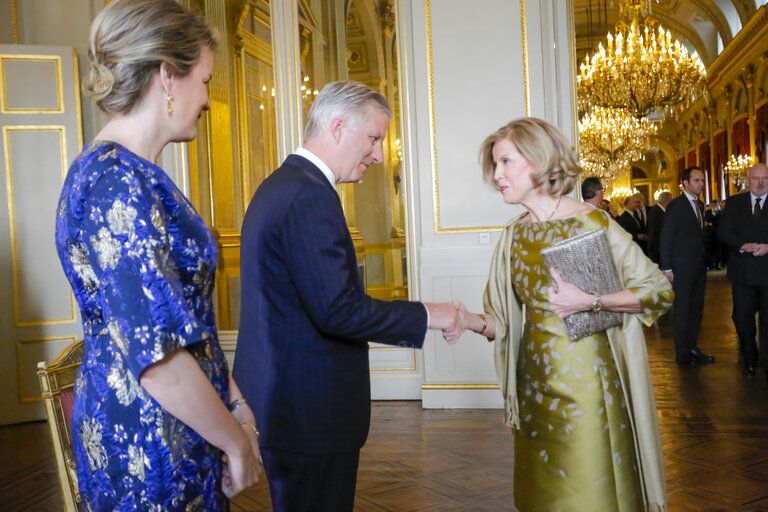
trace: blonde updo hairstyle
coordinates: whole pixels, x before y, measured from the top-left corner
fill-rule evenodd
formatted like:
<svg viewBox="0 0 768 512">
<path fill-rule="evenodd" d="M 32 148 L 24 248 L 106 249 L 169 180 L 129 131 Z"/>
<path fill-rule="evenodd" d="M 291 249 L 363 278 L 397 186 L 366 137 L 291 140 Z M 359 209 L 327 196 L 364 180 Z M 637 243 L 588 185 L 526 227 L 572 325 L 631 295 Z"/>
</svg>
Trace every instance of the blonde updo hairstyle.
<svg viewBox="0 0 768 512">
<path fill-rule="evenodd" d="M 186 76 L 198 60 L 203 46 L 216 50 L 217 34 L 207 23 L 203 17 L 186 9 L 175 0 L 112 0 L 97 16 L 91 25 L 89 54 L 90 62 L 88 73 L 82 84 L 83 93 L 94 99 L 101 110 L 110 115 L 130 111 L 143 97 L 153 77 L 164 61 L 172 73 L 178 76 Z"/>
<path fill-rule="evenodd" d="M 490 184 L 498 189 L 498 184 L 494 181 L 495 165 L 492 152 L 495 143 L 506 138 L 512 142 L 520 153 L 534 168 L 531 178 L 534 186 L 550 196 L 559 196 L 570 193 L 577 184 L 582 171 L 576 153 L 561 131 L 544 120 L 531 117 L 517 119 L 503 126 L 485 139 L 481 146 L 480 155 L 483 177 Z"/>
</svg>

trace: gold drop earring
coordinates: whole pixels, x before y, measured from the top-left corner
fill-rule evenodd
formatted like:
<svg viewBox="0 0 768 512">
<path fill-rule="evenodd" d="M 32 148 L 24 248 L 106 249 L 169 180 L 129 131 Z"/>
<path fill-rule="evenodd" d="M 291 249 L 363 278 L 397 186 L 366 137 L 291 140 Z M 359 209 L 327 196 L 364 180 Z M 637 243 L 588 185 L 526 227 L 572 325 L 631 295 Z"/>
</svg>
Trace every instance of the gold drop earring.
<svg viewBox="0 0 768 512">
<path fill-rule="evenodd" d="M 172 102 L 174 98 L 172 94 L 168 93 L 166 93 L 165 98 L 166 96 L 167 104 L 167 112 L 170 113 L 173 111 Z"/>
</svg>

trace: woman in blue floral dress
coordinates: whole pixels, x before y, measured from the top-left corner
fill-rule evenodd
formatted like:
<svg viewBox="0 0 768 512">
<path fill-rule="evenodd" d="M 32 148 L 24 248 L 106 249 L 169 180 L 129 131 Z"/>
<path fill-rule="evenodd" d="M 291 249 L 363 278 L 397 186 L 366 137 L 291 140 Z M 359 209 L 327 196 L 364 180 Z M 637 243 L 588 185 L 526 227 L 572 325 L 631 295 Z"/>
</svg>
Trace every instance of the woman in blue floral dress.
<svg viewBox="0 0 768 512">
<path fill-rule="evenodd" d="M 217 254 L 215 239 L 193 207 L 163 171 L 153 163 L 167 143 L 194 139 L 198 117 L 210 107 L 206 84 L 211 78 L 216 36 L 202 18 L 184 9 L 174 0 L 113 0 L 94 20 L 91 32 L 90 69 L 82 88 L 108 116 L 106 125 L 70 166 L 58 206 L 56 232 L 57 251 L 77 299 L 83 320 L 85 352 L 76 382 L 72 434 L 82 502 L 86 510 L 228 511 L 228 499 L 257 481 L 260 469 L 257 436 L 252 414 L 229 375 L 226 361 L 217 339 L 212 300 Z"/>
</svg>

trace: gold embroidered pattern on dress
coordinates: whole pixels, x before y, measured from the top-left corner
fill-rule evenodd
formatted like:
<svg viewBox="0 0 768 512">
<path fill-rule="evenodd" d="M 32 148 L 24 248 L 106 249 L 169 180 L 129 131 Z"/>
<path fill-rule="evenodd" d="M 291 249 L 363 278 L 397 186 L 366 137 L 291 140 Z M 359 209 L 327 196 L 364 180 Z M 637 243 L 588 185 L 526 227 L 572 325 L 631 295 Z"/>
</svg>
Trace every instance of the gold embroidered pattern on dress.
<svg viewBox="0 0 768 512">
<path fill-rule="evenodd" d="M 91 237 L 91 242 L 98 255 L 99 266 L 104 270 L 108 268 L 115 269 L 119 260 L 121 246 L 119 242 L 113 238 L 111 233 L 105 226 L 99 229 L 97 237 Z"/>
<path fill-rule="evenodd" d="M 125 234 L 132 238 L 134 234 L 134 221 L 137 215 L 136 209 L 125 205 L 121 200 L 117 199 L 113 203 L 112 208 L 106 212 L 106 219 L 112 232 L 117 235 L 120 234 Z"/>
<path fill-rule="evenodd" d="M 128 354 L 127 342 L 116 320 L 111 320 L 108 324 L 108 330 L 112 341 L 121 352 L 123 354 Z"/>
<path fill-rule="evenodd" d="M 107 457 L 106 452 L 102 444 L 102 427 L 95 418 L 91 418 L 82 422 L 81 429 L 81 437 L 85 450 L 87 454 L 90 466 L 93 471 L 104 469 L 107 464 Z"/>
<path fill-rule="evenodd" d="M 82 247 L 76 244 L 72 244 L 70 247 L 70 255 L 74 270 L 81 279 L 85 288 L 90 291 L 98 287 L 99 285 L 99 281 L 90 264 L 87 258 L 86 250 Z"/>
<path fill-rule="evenodd" d="M 132 374 L 126 370 L 121 364 L 116 361 L 110 368 L 107 378 L 107 382 L 110 387 L 115 390 L 116 395 L 120 404 L 127 406 L 131 404 L 141 393 L 140 386 Z"/>
<path fill-rule="evenodd" d="M 150 465 L 149 461 L 144 452 L 143 448 L 132 445 L 128 445 L 128 469 L 130 474 L 136 477 L 143 482 L 145 481 L 145 467 L 149 467 Z"/>
</svg>

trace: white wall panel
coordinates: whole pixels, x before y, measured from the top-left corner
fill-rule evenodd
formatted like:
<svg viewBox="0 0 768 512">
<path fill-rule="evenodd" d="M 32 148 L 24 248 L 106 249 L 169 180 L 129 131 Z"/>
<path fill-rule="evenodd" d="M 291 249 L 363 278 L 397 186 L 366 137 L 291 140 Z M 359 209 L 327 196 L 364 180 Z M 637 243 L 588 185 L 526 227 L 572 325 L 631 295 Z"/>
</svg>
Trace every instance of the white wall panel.
<svg viewBox="0 0 768 512">
<path fill-rule="evenodd" d="M 432 86 L 430 91 L 432 156 L 436 210 L 436 231 L 497 226 L 506 218 L 508 207 L 498 199 L 498 194 L 480 179 L 478 152 L 481 143 L 488 134 L 512 119 L 526 115 L 528 110 L 526 38 L 522 29 L 520 4 L 506 0 L 485 0 L 481 2 L 467 2 L 463 0 L 433 0 L 426 4 L 426 25 L 429 73 Z"/>
<path fill-rule="evenodd" d="M 410 221 L 411 274 L 416 298 L 432 303 L 461 299 L 471 311 L 480 312 L 490 259 L 499 236 L 498 229 L 523 209 L 503 203 L 499 193 L 483 182 L 478 157 L 479 146 L 486 136 L 508 122 L 527 114 L 545 119 L 560 128 L 573 141 L 575 136 L 573 48 L 571 42 L 573 18 L 571 0 L 484 0 L 476 3 L 457 0 L 402 0 L 399 14 L 404 17 L 401 55 L 403 129 Z M 457 345 L 447 346 L 439 333 L 431 333 L 423 350 L 424 366 L 423 403 L 425 407 L 500 407 L 502 403 L 493 365 L 493 345 L 474 333 L 466 333 Z"/>
</svg>

